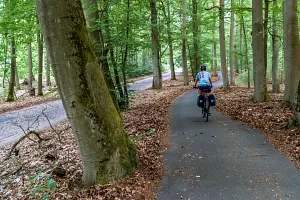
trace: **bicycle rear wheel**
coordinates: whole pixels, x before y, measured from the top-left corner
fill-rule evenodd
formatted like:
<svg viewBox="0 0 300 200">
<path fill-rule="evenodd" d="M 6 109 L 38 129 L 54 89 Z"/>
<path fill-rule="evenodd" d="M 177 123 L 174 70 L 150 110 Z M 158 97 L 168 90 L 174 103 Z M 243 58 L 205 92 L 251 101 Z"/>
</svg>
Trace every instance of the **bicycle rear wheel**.
<svg viewBox="0 0 300 200">
<path fill-rule="evenodd" d="M 204 101 L 204 104 L 202 110 L 202 117 L 205 118 L 206 116 L 206 101 Z"/>
<path fill-rule="evenodd" d="M 206 122 L 208 122 L 208 118 L 210 114 L 209 112 L 210 108 L 210 106 L 208 102 L 207 102 L 206 115 Z"/>
</svg>

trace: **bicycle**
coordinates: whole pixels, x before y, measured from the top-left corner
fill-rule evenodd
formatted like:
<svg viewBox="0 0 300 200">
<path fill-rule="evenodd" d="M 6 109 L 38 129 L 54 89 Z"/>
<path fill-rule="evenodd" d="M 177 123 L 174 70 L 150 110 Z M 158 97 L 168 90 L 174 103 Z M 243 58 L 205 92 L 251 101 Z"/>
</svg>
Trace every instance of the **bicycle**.
<svg viewBox="0 0 300 200">
<path fill-rule="evenodd" d="M 204 95 L 204 100 L 203 104 L 204 102 L 202 109 L 202 117 L 205 118 L 206 118 L 206 122 L 208 122 L 208 117 L 212 115 L 211 114 L 209 111 L 210 111 L 210 106 L 208 96 L 207 94 L 209 93 L 208 90 L 209 89 L 205 89 L 203 90 L 201 95 Z M 198 89 L 198 87 L 193 87 L 196 88 Z"/>
</svg>

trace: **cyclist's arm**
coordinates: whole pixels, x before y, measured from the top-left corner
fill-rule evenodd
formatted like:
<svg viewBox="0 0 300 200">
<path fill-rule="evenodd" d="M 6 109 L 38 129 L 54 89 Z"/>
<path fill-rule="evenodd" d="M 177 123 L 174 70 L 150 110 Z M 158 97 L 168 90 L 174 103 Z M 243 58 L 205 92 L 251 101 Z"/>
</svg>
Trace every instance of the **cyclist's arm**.
<svg viewBox="0 0 300 200">
<path fill-rule="evenodd" d="M 210 84 L 212 87 L 212 82 L 210 77 L 209 80 Z"/>
</svg>

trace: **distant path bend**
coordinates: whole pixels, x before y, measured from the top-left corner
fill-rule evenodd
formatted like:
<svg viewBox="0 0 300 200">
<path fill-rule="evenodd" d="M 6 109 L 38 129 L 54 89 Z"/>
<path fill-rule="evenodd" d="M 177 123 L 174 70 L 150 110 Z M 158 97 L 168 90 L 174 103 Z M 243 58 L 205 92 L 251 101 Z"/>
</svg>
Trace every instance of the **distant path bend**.
<svg viewBox="0 0 300 200">
<path fill-rule="evenodd" d="M 50 127 L 47 118 L 41 114 L 43 110 L 53 126 L 58 124 L 63 121 L 68 120 L 61 100 L 57 100 L 21 109 L 7 112 L 0 114 L 0 147 L 4 146 L 18 140 L 23 134 L 21 127 L 26 131 L 30 126 L 30 130 L 35 130 L 39 131 Z M 130 84 L 128 90 L 135 90 L 139 91 L 147 89 L 152 87 L 152 82 L 153 78 L 145 78 L 147 79 L 140 80 Z M 163 74 L 163 80 L 170 79 L 170 73 L 168 72 Z"/>
</svg>

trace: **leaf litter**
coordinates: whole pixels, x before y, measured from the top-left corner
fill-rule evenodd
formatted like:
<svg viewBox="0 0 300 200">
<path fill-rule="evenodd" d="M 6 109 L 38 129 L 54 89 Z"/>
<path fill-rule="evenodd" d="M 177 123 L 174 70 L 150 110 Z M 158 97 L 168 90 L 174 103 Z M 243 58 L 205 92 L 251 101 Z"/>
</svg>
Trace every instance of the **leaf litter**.
<svg viewBox="0 0 300 200">
<path fill-rule="evenodd" d="M 52 139 L 43 141 L 39 144 L 34 141 L 34 135 L 31 140 L 27 139 L 21 141 L 17 148 L 18 154 L 12 155 L 10 159 L 3 161 L 10 149 L 10 145 L 0 149 L 0 196 L 6 199 L 35 199 L 39 198 L 44 194 L 38 193 L 34 196 L 30 195 L 35 186 L 29 183 L 29 179 L 36 176 L 40 171 L 41 175 L 37 181 L 37 184 L 43 181 L 43 177 L 52 172 L 53 177 L 57 183 L 56 187 L 50 193 L 50 199 L 148 199 L 155 199 L 156 190 L 165 171 L 162 159 L 163 152 L 169 147 L 169 119 L 168 115 L 172 101 L 187 91 L 191 89 L 191 86 L 183 86 L 183 77 L 179 76 L 177 81 L 169 80 L 163 82 L 163 89 L 159 90 L 145 90 L 132 97 L 130 110 L 123 112 L 124 124 L 126 130 L 128 134 L 135 142 L 139 161 L 139 165 L 133 175 L 122 180 L 116 184 L 100 185 L 84 188 L 81 181 L 82 171 L 81 160 L 72 130 L 68 129 L 69 123 L 65 122 L 54 127 L 56 131 L 63 131 L 60 135 L 62 143 L 60 143 L 57 134 L 50 129 L 45 131 L 41 134 L 43 137 Z M 62 176 L 57 175 L 61 170 L 65 170 Z"/>
<path fill-rule="evenodd" d="M 289 129 L 283 129 L 283 126 L 290 120 L 293 115 L 293 111 L 287 108 L 282 108 L 283 97 L 283 93 L 270 93 L 270 102 L 254 103 L 251 100 L 254 92 L 253 88 L 249 89 L 239 86 L 232 86 L 229 91 L 225 91 L 221 88 L 216 89 L 214 93 L 217 98 L 217 110 L 225 114 L 229 115 L 232 119 L 242 121 L 250 128 L 261 131 L 269 142 L 274 145 L 277 149 L 289 157 L 294 163 L 297 168 L 300 168 L 300 127 Z"/>
</svg>

